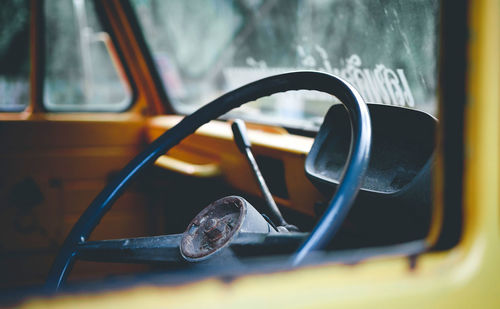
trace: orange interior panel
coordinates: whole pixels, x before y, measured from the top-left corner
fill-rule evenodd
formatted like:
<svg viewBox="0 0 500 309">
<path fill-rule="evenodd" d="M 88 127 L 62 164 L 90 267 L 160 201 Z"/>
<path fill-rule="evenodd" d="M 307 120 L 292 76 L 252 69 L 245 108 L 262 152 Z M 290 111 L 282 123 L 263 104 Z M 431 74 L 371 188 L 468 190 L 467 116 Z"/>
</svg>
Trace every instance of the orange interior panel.
<svg viewBox="0 0 500 309">
<path fill-rule="evenodd" d="M 44 281 L 54 255 L 67 234 L 83 211 L 114 174 L 136 155 L 143 146 L 144 136 L 144 121 L 140 119 L 107 121 L 92 119 L 85 120 L 85 116 L 80 116 L 80 121 L 55 115 L 54 119 L 18 120 L 4 121 L 0 123 L 0 188 L 0 199 L 2 203 L 0 210 L 0 238 L 2 285 L 12 286 L 18 283 L 40 283 Z M 105 217 L 92 235 L 92 239 L 144 236 L 150 234 L 147 222 L 147 209 L 143 194 L 133 188 L 120 198 L 110 213 Z M 33 194 L 38 197 L 34 200 L 26 200 L 23 196 Z M 78 266 L 73 276 L 78 277 Z"/>
</svg>

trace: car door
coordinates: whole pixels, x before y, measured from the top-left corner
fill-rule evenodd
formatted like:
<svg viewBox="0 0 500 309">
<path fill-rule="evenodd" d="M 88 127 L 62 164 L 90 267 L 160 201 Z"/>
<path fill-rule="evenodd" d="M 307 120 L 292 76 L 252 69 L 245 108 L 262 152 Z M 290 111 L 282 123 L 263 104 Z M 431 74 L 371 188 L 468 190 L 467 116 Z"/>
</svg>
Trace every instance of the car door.
<svg viewBox="0 0 500 309">
<path fill-rule="evenodd" d="M 1 27 L 2 31 L 0 83 L 0 270 L 2 274 L 1 287 L 40 283 L 44 281 L 53 258 L 65 236 L 83 211 L 114 174 L 141 150 L 146 142 L 145 127 L 147 118 L 163 111 L 158 93 L 144 85 L 153 82 L 138 68 L 142 60 L 136 52 L 132 58 L 124 45 L 125 39 L 116 37 L 113 29 L 120 26 L 120 22 L 113 12 L 113 8 L 89 1 L 30 1 L 6 1 L 2 3 Z M 153 230 L 140 188 L 134 188 L 126 193 L 93 236 L 97 238 L 110 238 L 145 235 Z M 87 276 L 93 271 L 101 274 L 135 268 L 116 265 L 89 266 L 83 263 L 78 266 L 75 276 Z"/>
</svg>

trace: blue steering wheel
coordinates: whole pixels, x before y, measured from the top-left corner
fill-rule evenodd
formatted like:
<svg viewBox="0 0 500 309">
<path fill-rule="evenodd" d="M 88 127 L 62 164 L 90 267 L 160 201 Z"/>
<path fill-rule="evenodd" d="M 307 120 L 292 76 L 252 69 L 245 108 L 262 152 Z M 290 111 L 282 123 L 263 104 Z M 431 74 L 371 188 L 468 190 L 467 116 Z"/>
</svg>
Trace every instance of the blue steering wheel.
<svg viewBox="0 0 500 309">
<path fill-rule="evenodd" d="M 157 158 L 169 150 L 195 131 L 204 124 L 219 117 L 233 109 L 247 103 L 272 94 L 293 90 L 314 90 L 328 93 L 336 97 L 344 104 L 349 116 L 351 127 L 351 143 L 348 159 L 337 191 L 331 200 L 327 209 L 307 239 L 292 257 L 292 265 L 299 265 L 310 252 L 322 249 L 332 239 L 344 220 L 361 186 L 369 161 L 371 142 L 371 123 L 368 108 L 360 95 L 351 85 L 339 78 L 329 74 L 309 71 L 300 71 L 268 77 L 243 86 L 224 95 L 197 110 L 152 142 L 148 147 L 121 170 L 117 177 L 104 188 L 85 211 L 74 226 L 65 240 L 50 270 L 46 285 L 46 289 L 57 290 L 62 286 L 78 255 L 78 246 L 85 242 L 98 223 L 131 181 L 142 170 L 149 165 L 154 163 Z"/>
</svg>

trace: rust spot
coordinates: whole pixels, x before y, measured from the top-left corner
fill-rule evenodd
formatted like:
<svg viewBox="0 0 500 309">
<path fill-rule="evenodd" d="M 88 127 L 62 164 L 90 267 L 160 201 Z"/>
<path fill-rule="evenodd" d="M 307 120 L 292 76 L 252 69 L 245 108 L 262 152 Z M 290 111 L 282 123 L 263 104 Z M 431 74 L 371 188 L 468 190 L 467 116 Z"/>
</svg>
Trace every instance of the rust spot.
<svg viewBox="0 0 500 309">
<path fill-rule="evenodd" d="M 414 255 L 409 255 L 408 258 L 410 271 L 412 271 L 416 270 L 417 261 L 418 257 L 418 254 L 412 254 Z"/>
</svg>

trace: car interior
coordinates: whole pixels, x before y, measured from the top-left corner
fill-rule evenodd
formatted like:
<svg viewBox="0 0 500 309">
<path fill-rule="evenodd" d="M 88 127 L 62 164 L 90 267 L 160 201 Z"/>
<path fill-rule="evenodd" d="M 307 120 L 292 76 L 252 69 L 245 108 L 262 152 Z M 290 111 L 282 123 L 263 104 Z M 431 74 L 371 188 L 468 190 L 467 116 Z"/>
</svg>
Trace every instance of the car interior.
<svg viewBox="0 0 500 309">
<path fill-rule="evenodd" d="M 0 8 L 0 61 L 0 300 L 10 305 L 26 299 L 127 289 L 141 284 L 178 287 L 216 278 L 228 285 L 250 275 L 263 275 L 335 265 L 354 271 L 369 261 L 400 259 L 408 276 L 418 270 L 421 255 L 445 252 L 457 245 L 461 237 L 462 217 L 461 201 L 463 145 L 463 92 L 455 86 L 465 82 L 463 71 L 464 38 L 451 39 L 444 34 L 464 24 L 457 12 L 437 1 L 281 1 L 159 1 L 151 0 L 103 1 L 7 0 Z"/>
</svg>

